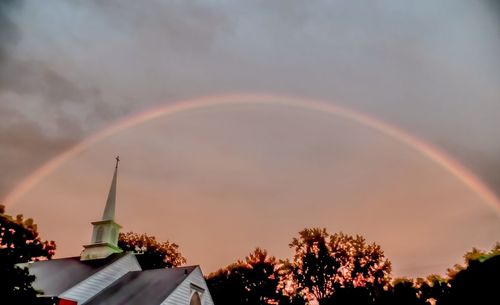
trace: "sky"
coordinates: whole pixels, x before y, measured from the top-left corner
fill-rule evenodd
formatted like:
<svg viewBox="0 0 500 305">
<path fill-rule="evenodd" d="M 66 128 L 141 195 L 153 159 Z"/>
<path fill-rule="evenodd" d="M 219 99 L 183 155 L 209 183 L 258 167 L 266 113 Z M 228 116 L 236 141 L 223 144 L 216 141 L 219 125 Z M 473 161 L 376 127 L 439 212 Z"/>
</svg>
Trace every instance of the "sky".
<svg viewBox="0 0 500 305">
<path fill-rule="evenodd" d="M 0 169 L 0 199 L 4 197 L 34 170 L 78 142 L 121 119 L 179 100 L 232 93 L 266 93 L 324 100 L 365 113 L 396 126 L 448 153 L 483 180 L 493 191 L 500 195 L 500 56 L 500 6 L 494 1 L 287 1 L 151 1 L 146 4 L 136 1 L 29 1 L 11 0 L 0 3 Z M 190 263 L 201 261 L 210 271 L 216 265 L 199 252 L 207 247 L 199 237 L 194 238 L 186 227 L 168 217 L 171 209 L 200 225 L 202 231 L 213 227 L 212 236 L 219 236 L 231 226 L 248 241 L 229 254 L 209 254 L 222 264 L 243 257 L 259 241 L 279 255 L 286 253 L 286 246 L 293 234 L 305 226 L 315 225 L 362 234 L 381 244 L 401 264 L 395 269 L 403 275 L 439 271 L 460 259 L 464 251 L 476 245 L 485 247 L 498 239 L 499 217 L 468 189 L 430 161 L 387 137 L 339 118 L 314 112 L 254 107 L 242 112 L 230 107 L 169 116 L 119 134 L 96 145 L 64 164 L 13 208 L 40 221 L 40 228 L 48 238 L 59 230 L 48 210 L 67 205 L 75 207 L 75 216 L 84 215 L 78 198 L 87 198 L 93 205 L 84 219 L 69 219 L 82 236 L 77 241 L 84 240 L 88 222 L 98 216 L 111 175 L 107 165 L 119 150 L 123 160 L 123 209 L 131 209 L 133 198 L 152 205 L 143 211 L 145 220 L 165 211 L 161 227 L 149 227 L 153 221 L 133 221 L 134 210 L 122 210 L 122 225 L 175 240 L 186 249 Z M 401 246 L 401 236 L 386 236 L 395 227 L 409 234 L 422 226 L 431 231 L 433 223 L 426 215 L 440 216 L 452 213 L 445 222 L 442 235 L 430 241 L 414 235 L 415 247 Z M 412 222 L 396 223 L 400 214 L 394 212 L 395 204 L 418 210 L 423 206 L 439 207 L 439 213 L 426 213 Z M 266 220 L 249 207 L 260 204 L 274 220 L 286 203 L 288 207 L 280 225 L 266 230 Z M 380 207 L 380 220 L 374 224 L 364 218 L 358 222 L 352 218 L 370 207 Z M 436 258 L 436 267 L 415 265 L 419 258 L 438 254 L 428 249 L 437 246 L 445 256 Z M 325 218 L 328 213 L 313 213 L 302 221 L 295 219 L 308 204 L 318 205 L 314 211 L 332 211 L 331 221 Z M 208 212 L 225 213 L 226 225 L 216 226 L 206 221 L 217 218 Z M 72 241 L 57 237 L 61 252 L 69 254 L 76 246 L 61 246 Z M 256 227 L 245 227 L 235 215 L 246 214 Z M 53 186 L 43 190 L 41 185 L 68 182 L 67 188 Z M 159 202 L 169 202 L 167 211 L 159 208 Z M 277 232 L 273 240 L 264 238 L 272 231 Z M 159 187 L 166 178 L 171 187 Z M 374 197 L 362 197 L 365 191 Z"/>
</svg>

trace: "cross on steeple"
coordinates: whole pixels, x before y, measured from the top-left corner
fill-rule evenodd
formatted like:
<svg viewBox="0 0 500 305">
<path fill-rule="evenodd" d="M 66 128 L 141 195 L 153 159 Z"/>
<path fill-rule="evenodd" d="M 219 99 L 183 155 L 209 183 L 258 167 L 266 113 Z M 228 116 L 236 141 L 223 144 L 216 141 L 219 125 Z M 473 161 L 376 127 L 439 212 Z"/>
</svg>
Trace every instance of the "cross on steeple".
<svg viewBox="0 0 500 305">
<path fill-rule="evenodd" d="M 118 168 L 118 164 L 120 161 L 120 159 L 118 155 L 117 155 L 115 159 L 116 161 L 115 169 L 116 168 Z"/>
</svg>

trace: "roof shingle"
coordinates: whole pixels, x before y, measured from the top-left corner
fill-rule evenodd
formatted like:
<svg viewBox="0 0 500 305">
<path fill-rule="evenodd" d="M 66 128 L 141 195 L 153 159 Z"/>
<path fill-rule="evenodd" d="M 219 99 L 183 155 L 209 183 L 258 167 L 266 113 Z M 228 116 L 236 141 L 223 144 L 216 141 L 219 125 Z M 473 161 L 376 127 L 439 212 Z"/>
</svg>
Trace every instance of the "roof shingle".
<svg viewBox="0 0 500 305">
<path fill-rule="evenodd" d="M 197 266 L 190 266 L 186 267 L 181 267 L 165 269 L 158 269 L 142 271 L 133 271 L 128 273 L 92 298 L 83 304 L 88 305 L 142 305 L 146 304 L 151 305 L 161 304 L 175 289 Z"/>
<path fill-rule="evenodd" d="M 81 261 L 80 256 L 49 260 L 30 263 L 27 266 L 31 274 L 36 276 L 33 286 L 37 289 L 43 291 L 45 296 L 57 296 L 117 260 L 128 253 L 117 253 L 109 256 L 103 259 L 89 260 Z"/>
</svg>

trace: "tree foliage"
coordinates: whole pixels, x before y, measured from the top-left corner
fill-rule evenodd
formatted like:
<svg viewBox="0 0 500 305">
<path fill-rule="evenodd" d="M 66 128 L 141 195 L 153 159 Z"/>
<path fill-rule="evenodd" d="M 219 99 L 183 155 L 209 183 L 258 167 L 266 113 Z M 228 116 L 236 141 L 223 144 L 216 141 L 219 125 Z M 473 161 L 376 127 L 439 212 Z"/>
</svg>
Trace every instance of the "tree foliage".
<svg viewBox="0 0 500 305">
<path fill-rule="evenodd" d="M 417 287 L 418 291 L 419 298 L 428 304 L 432 303 L 432 302 L 436 305 L 443 305 L 448 304 L 449 297 L 450 293 L 450 285 L 448 279 L 444 278 L 439 275 L 430 275 L 425 279 L 417 279 L 415 286 Z"/>
<path fill-rule="evenodd" d="M 56 247 L 55 242 L 51 241 L 42 241 L 37 230 L 37 226 L 31 218 L 25 220 L 21 214 L 14 217 L 5 214 L 5 207 L 0 204 L 0 295 L 2 299 L 2 304 L 37 304 L 40 300 L 36 299 L 37 295 L 42 294 L 31 287 L 35 277 L 29 274 L 28 269 L 19 265 L 27 262 L 50 259 L 54 255 Z"/>
<path fill-rule="evenodd" d="M 380 247 L 374 243 L 369 245 L 361 235 L 351 236 L 343 233 L 329 234 L 325 229 L 313 228 L 300 231 L 298 237 L 294 238 L 289 245 L 295 252 L 292 262 L 285 264 L 288 274 L 285 279 L 288 283 L 288 293 L 297 294 L 308 300 L 316 300 L 321 303 L 325 303 L 332 299 L 337 294 L 349 292 L 367 294 L 373 297 L 387 286 L 391 269 L 391 264 L 385 257 Z"/>
<path fill-rule="evenodd" d="M 457 264 L 453 268 L 448 270 L 448 275 L 446 278 L 438 275 L 431 275 L 424 279 L 419 278 L 415 280 L 407 279 L 398 279 L 394 281 L 392 286 L 385 293 L 379 304 L 390 305 L 398 305 L 402 304 L 415 305 L 426 305 L 430 304 L 439 305 L 450 305 L 475 304 L 488 305 L 498 304 L 500 297 L 500 279 L 498 275 L 500 274 L 500 244 L 497 244 L 491 251 L 487 252 L 474 248 L 469 252 L 464 255 L 465 261 L 464 265 Z"/>
<path fill-rule="evenodd" d="M 476 304 L 491 305 L 500 303 L 500 242 L 491 251 L 486 252 L 475 249 L 469 252 L 464 256 L 466 265 L 449 272 L 450 277 L 449 281 L 450 287 L 450 292 L 446 304 Z"/>
<path fill-rule="evenodd" d="M 419 297 L 419 290 L 415 282 L 411 279 L 403 278 L 399 278 L 394 281 L 387 294 L 384 299 L 384 303 L 388 305 L 398 305 L 402 304 L 407 305 L 427 305 L 426 301 Z"/>
<path fill-rule="evenodd" d="M 257 248 L 246 257 L 244 261 L 239 261 L 215 272 L 208 276 L 207 281 L 211 294 L 214 299 L 214 303 L 220 305 L 255 305 L 276 304 L 280 296 L 278 289 L 279 281 L 278 266 L 278 262 L 275 257 L 269 256 L 266 250 Z"/>
<path fill-rule="evenodd" d="M 119 237 L 118 246 L 125 251 L 131 251 L 138 254 L 137 258 L 141 266 L 145 270 L 163 268 L 169 268 L 179 266 L 186 263 L 186 259 L 182 255 L 177 244 L 168 241 L 162 242 L 157 241 L 154 236 L 150 236 L 145 233 L 141 234 L 130 232 L 125 233 L 120 233 Z"/>
</svg>

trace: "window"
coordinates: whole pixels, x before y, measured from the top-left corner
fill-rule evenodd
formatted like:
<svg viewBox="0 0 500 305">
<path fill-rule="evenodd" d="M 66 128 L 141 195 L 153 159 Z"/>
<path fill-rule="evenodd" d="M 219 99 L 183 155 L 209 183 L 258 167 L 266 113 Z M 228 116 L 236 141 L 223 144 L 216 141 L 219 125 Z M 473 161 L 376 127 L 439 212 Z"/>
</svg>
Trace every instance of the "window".
<svg viewBox="0 0 500 305">
<path fill-rule="evenodd" d="M 118 232 L 116 227 L 113 227 L 111 231 L 111 234 L 112 238 L 111 243 L 115 243 L 118 238 Z"/>
<path fill-rule="evenodd" d="M 198 292 L 194 292 L 191 298 L 190 305 L 202 305 L 200 296 Z"/>
<path fill-rule="evenodd" d="M 96 233 L 96 237 L 95 239 L 96 243 L 101 243 L 103 241 L 104 229 L 103 227 L 99 226 L 97 229 Z"/>
<path fill-rule="evenodd" d="M 190 305 L 201 305 L 202 303 L 201 299 L 205 290 L 205 289 L 199 286 L 192 283 L 190 283 L 191 293 L 191 298 Z"/>
</svg>

